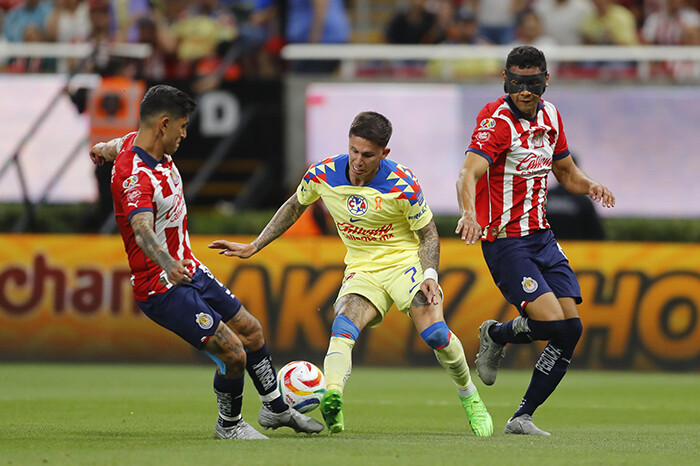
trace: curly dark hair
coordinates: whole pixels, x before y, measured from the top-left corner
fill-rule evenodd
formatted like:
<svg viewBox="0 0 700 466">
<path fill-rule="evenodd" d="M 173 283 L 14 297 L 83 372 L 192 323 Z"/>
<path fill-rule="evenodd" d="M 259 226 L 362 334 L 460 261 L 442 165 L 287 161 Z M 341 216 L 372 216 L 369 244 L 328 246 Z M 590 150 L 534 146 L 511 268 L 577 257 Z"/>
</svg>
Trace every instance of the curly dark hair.
<svg viewBox="0 0 700 466">
<path fill-rule="evenodd" d="M 535 47 L 527 45 L 514 47 L 507 56 L 505 68 L 507 71 L 513 66 L 525 69 L 530 68 L 539 68 L 541 72 L 545 72 L 547 69 L 547 63 L 543 52 Z"/>
</svg>

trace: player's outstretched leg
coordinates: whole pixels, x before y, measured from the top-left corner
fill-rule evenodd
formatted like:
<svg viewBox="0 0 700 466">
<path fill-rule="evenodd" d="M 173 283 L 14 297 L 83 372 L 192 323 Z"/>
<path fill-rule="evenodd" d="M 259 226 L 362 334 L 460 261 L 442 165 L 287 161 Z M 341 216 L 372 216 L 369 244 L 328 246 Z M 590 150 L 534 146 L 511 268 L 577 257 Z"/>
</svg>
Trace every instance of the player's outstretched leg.
<svg viewBox="0 0 700 466">
<path fill-rule="evenodd" d="M 259 349 L 247 352 L 246 368 L 260 396 L 262 404 L 258 417 L 259 423 L 262 427 L 276 429 L 280 427 L 289 427 L 300 433 L 317 433 L 323 430 L 323 425 L 314 419 L 291 408 L 284 402 L 278 386 L 276 372 L 273 366 L 270 354 L 265 343 Z"/>
<path fill-rule="evenodd" d="M 360 330 L 357 325 L 344 315 L 340 314 L 336 316 L 332 325 L 330 342 L 324 362 L 324 374 L 326 379 L 327 389 L 320 403 L 320 409 L 327 427 L 331 433 L 341 433 L 344 429 L 344 419 L 342 411 L 343 402 L 342 397 L 343 388 L 351 372 L 352 366 L 352 350 L 356 341 L 359 336 Z"/>
<path fill-rule="evenodd" d="M 457 386 L 461 403 L 467 415 L 473 433 L 478 436 L 491 436 L 493 432 L 493 421 L 480 397 L 476 388 L 471 379 L 469 369 L 461 342 L 449 329 L 445 321 L 440 321 L 431 325 L 419 334 L 433 350 L 439 362 L 446 370 Z"/>
<path fill-rule="evenodd" d="M 341 392 L 336 389 L 330 389 L 325 392 L 320 404 L 320 408 L 322 415 L 330 433 L 341 433 L 344 429 L 344 421 L 342 409 L 343 402 Z"/>
<path fill-rule="evenodd" d="M 550 433 L 540 429 L 533 423 L 531 414 L 524 414 L 510 419 L 505 426 L 504 432 L 507 434 L 535 435 L 544 436 L 550 436 Z"/>
<path fill-rule="evenodd" d="M 493 325 L 499 323 L 495 320 L 486 320 L 479 328 L 479 334 L 480 344 L 475 363 L 477 373 L 484 384 L 491 385 L 495 382 L 497 374 L 497 370 L 500 363 L 505 354 L 505 346 L 497 343 L 493 341 L 488 332 Z"/>
</svg>

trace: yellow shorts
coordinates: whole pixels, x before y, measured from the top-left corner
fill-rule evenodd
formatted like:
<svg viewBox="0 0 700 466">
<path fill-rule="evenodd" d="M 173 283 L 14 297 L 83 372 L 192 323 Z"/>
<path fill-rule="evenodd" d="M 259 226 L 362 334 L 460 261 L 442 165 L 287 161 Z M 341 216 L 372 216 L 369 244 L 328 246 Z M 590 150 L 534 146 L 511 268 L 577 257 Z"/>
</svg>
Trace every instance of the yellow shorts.
<svg viewBox="0 0 700 466">
<path fill-rule="evenodd" d="M 413 297 L 420 290 L 420 286 L 423 281 L 423 270 L 418 260 L 414 263 L 405 263 L 392 267 L 370 272 L 351 268 L 346 269 L 345 274 L 337 300 L 348 294 L 355 294 L 365 297 L 378 309 L 380 316 L 369 324 L 374 328 L 381 323 L 385 315 L 394 303 L 401 312 L 408 315 Z"/>
</svg>

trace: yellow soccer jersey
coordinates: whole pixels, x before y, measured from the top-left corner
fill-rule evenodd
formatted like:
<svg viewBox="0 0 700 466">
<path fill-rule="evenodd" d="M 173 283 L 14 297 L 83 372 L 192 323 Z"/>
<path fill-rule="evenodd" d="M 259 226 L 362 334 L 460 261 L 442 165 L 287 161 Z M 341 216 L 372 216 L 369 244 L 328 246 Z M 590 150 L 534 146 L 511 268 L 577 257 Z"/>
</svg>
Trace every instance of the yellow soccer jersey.
<svg viewBox="0 0 700 466">
<path fill-rule="evenodd" d="M 415 177 L 409 169 L 389 159 L 382 160 L 377 175 L 369 184 L 362 186 L 352 186 L 346 175 L 349 156 L 345 154 L 326 159 L 310 167 L 297 189 L 297 198 L 302 205 L 309 205 L 321 197 L 335 222 L 339 234 L 347 249 L 345 264 L 350 267 L 359 267 L 364 270 L 376 270 L 403 262 L 418 260 L 419 239 L 415 231 L 425 227 L 431 220 L 433 216 L 424 198 L 422 190 Z"/>
</svg>

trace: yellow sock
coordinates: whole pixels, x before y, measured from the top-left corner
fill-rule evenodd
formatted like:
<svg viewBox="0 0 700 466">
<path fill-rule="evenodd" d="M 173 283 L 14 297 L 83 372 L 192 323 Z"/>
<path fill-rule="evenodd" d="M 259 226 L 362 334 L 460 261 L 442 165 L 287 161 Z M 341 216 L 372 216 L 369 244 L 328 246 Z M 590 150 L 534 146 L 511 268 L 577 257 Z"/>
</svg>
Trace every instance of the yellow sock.
<svg viewBox="0 0 700 466">
<path fill-rule="evenodd" d="M 440 350 L 433 350 L 439 362 L 446 370 L 457 386 L 458 388 L 465 389 L 471 384 L 470 372 L 461 342 L 452 332 L 449 344 Z"/>
<path fill-rule="evenodd" d="M 327 353 L 324 362 L 324 373 L 326 381 L 327 389 L 337 389 L 342 394 L 346 382 L 351 373 L 352 365 L 352 349 L 354 345 L 354 340 L 342 337 L 331 337 Z"/>
</svg>

